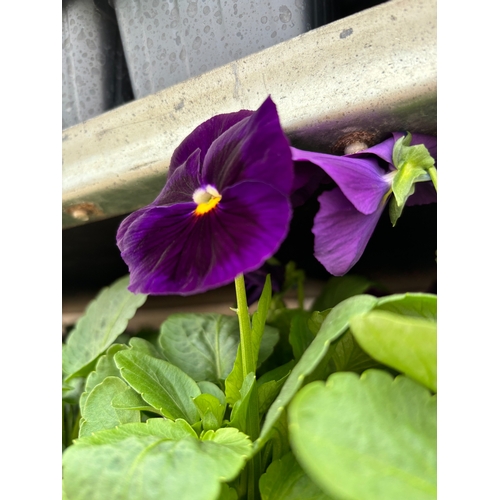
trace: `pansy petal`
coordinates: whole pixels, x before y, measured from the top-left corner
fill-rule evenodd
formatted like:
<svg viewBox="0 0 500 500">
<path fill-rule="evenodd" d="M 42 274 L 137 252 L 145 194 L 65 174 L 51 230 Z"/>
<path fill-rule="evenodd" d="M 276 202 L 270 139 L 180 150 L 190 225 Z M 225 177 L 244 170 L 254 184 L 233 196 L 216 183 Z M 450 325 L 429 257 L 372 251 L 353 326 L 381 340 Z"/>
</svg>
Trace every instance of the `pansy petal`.
<svg viewBox="0 0 500 500">
<path fill-rule="evenodd" d="M 205 278 L 204 285 L 208 288 L 213 288 L 222 283 L 229 283 L 238 273 L 245 273 L 257 269 L 276 252 L 287 234 L 292 213 L 289 201 L 283 194 L 266 184 L 258 182 L 244 182 L 225 190 L 220 205 L 220 209 L 211 220 L 210 234 L 212 243 L 211 248 L 216 264 Z"/>
<path fill-rule="evenodd" d="M 213 185 L 220 191 L 227 187 L 248 180 L 256 180 L 269 184 L 279 191 L 288 195 L 292 187 L 293 175 L 293 170 L 289 143 L 281 128 L 276 107 L 271 98 L 267 98 L 261 106 L 247 118 L 242 120 L 219 136 L 210 147 L 204 160 L 202 177 L 204 182 Z"/>
<path fill-rule="evenodd" d="M 171 175 L 167 177 L 167 181 L 163 189 L 151 205 L 167 205 L 175 203 L 183 203 L 193 201 L 192 196 L 196 189 L 200 187 L 201 183 L 201 168 L 200 157 L 201 151 L 197 148 L 186 160 L 183 164 L 178 167 Z"/>
<path fill-rule="evenodd" d="M 375 155 L 377 156 L 386 162 L 392 165 L 392 155 L 395 141 L 396 140 L 392 137 L 382 142 L 364 150 L 351 154 L 346 156 L 353 158 L 366 158 L 366 155 Z"/>
<path fill-rule="evenodd" d="M 121 227 L 117 237 L 117 244 L 121 252 L 121 256 L 130 269 L 130 282 L 129 289 L 133 292 L 159 294 L 163 293 L 165 278 L 162 273 L 162 269 L 168 266 L 170 261 L 174 261 L 183 251 L 183 245 L 189 238 L 193 230 L 193 214 L 196 204 L 192 202 L 167 206 L 149 206 L 137 212 L 142 212 L 141 216 L 135 218 L 123 231 Z"/>
<path fill-rule="evenodd" d="M 245 118 L 251 115 L 253 112 L 249 110 L 239 110 L 241 111 L 230 113 L 217 115 L 204 122 L 196 128 L 181 143 L 175 150 L 172 156 L 169 169 L 169 175 L 172 175 L 175 170 L 187 160 L 196 149 L 200 149 L 200 161 L 203 162 L 206 154 L 212 143 L 227 130 Z"/>
<path fill-rule="evenodd" d="M 348 272 L 361 257 L 383 211 L 385 205 L 381 203 L 373 213 L 366 215 L 360 213 L 338 188 L 324 193 L 319 197 L 320 207 L 314 221 L 313 232 L 315 236 L 315 256 L 332 275 L 341 276 Z"/>
<path fill-rule="evenodd" d="M 322 168 L 337 184 L 349 201 L 363 214 L 370 214 L 376 211 L 384 197 L 390 189 L 390 182 L 385 176 L 386 172 L 378 166 L 378 161 L 374 158 L 352 158 L 348 156 L 337 156 L 300 150 L 291 147 L 293 161 L 309 161 Z"/>
<path fill-rule="evenodd" d="M 294 176 L 291 197 L 292 206 L 297 207 L 305 203 L 316 191 L 321 185 L 331 184 L 332 180 L 321 168 L 314 164 L 306 161 L 296 161 L 294 164 Z"/>
<path fill-rule="evenodd" d="M 246 182 L 225 190 L 222 200 L 213 210 L 200 216 L 194 215 L 195 203 L 151 207 L 147 209 L 147 215 L 136 219 L 118 242 L 122 257 L 129 267 L 131 276 L 129 289 L 134 292 L 157 294 L 171 294 L 188 295 L 201 292 L 227 284 L 239 274 L 256 269 L 268 258 L 273 255 L 287 234 L 291 211 L 287 198 L 266 183 Z"/>
</svg>

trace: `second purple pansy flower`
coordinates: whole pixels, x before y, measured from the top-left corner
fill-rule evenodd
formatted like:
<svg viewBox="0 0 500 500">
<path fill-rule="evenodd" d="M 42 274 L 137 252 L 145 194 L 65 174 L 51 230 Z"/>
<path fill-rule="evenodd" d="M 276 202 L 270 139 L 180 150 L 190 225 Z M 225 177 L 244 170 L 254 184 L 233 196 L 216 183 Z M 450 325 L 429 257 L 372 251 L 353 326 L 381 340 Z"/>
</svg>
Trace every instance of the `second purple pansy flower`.
<svg viewBox="0 0 500 500">
<path fill-rule="evenodd" d="M 304 151 L 292 147 L 292 157 L 295 162 L 309 162 L 321 168 L 339 187 L 322 193 L 319 197 L 320 208 L 314 220 L 313 232 L 315 236 L 315 256 L 331 274 L 339 276 L 348 272 L 361 257 L 391 194 L 392 179 L 395 172 L 395 167 L 392 162 L 392 155 L 395 141 L 404 135 L 396 132 L 392 137 L 379 144 L 356 153 L 340 156 Z M 430 182 L 416 184 L 416 191 L 408 200 L 407 205 L 431 203 L 436 201 L 436 192 Z M 415 133 L 412 137 L 412 145 L 424 143 L 432 157 L 436 158 L 437 141 L 435 137 Z"/>
<path fill-rule="evenodd" d="M 117 244 L 130 272 L 130 290 L 137 293 L 186 295 L 203 292 L 229 283 L 239 274 L 257 269 L 277 250 L 287 233 L 292 212 L 289 198 L 293 180 L 293 165 L 289 143 L 281 128 L 276 107 L 269 97 L 256 112 L 245 110 L 213 117 L 196 128 L 180 145 L 173 154 L 165 186 L 157 198 L 149 205 L 133 213 L 121 223 L 117 236 Z"/>
</svg>

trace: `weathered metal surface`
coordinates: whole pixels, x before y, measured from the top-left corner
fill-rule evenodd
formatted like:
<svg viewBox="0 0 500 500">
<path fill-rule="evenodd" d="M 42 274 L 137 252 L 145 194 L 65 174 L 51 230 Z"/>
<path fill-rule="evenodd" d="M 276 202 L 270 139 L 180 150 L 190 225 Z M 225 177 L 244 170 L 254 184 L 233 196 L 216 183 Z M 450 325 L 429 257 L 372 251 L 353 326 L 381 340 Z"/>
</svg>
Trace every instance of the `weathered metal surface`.
<svg viewBox="0 0 500 500">
<path fill-rule="evenodd" d="M 282 125 L 291 142 L 298 147 L 328 152 L 348 134 L 361 131 L 378 140 L 385 138 L 391 131 L 404 129 L 422 133 L 436 133 L 436 96 L 437 92 L 436 45 L 436 0 L 393 0 L 340 20 L 108 112 L 63 131 L 63 229 L 130 212 L 152 201 L 161 189 L 173 150 L 200 123 L 217 114 L 257 108 L 269 94 L 277 105 Z"/>
</svg>

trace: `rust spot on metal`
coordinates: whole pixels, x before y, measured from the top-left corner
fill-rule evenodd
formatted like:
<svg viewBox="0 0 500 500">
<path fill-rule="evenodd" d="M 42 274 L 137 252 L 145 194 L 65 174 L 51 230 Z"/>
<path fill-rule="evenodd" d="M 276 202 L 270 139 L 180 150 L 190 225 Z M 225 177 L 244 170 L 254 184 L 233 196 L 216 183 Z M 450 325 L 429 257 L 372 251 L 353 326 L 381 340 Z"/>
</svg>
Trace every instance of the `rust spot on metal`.
<svg viewBox="0 0 500 500">
<path fill-rule="evenodd" d="M 94 217 L 104 216 L 104 212 L 98 207 L 94 203 L 86 202 L 75 204 L 65 208 L 63 212 L 67 213 L 75 219 L 82 221 L 87 221 Z"/>
</svg>

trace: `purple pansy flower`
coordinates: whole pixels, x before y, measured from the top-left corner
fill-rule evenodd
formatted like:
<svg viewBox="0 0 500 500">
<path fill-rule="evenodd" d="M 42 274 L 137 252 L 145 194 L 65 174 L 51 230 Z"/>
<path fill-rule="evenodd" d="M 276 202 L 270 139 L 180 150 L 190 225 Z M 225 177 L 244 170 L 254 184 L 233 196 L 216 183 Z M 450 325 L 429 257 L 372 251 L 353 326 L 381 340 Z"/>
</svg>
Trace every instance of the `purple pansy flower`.
<svg viewBox="0 0 500 500">
<path fill-rule="evenodd" d="M 242 110 L 234 113 L 218 115 L 201 124 L 174 151 L 164 188 L 151 204 L 133 213 L 122 222 L 117 232 L 117 244 L 130 272 L 130 290 L 137 293 L 190 295 L 228 284 L 238 275 L 258 268 L 275 253 L 287 234 L 292 211 L 289 198 L 293 180 L 293 165 L 289 143 L 281 128 L 275 104 L 269 96 L 257 111 Z"/>
<path fill-rule="evenodd" d="M 338 276 L 346 274 L 360 258 L 371 236 L 392 192 L 392 180 L 396 170 L 392 162 L 392 155 L 394 144 L 403 134 L 394 132 L 392 137 L 370 148 L 351 154 L 340 156 L 304 151 L 292 147 L 292 159 L 297 162 L 307 161 L 322 168 L 336 183 L 338 188 L 322 193 L 319 197 L 320 208 L 314 220 L 313 232 L 315 236 L 314 252 L 316 257 L 331 274 Z M 416 184 L 415 193 L 409 197 L 407 205 L 423 204 L 436 202 L 436 192 L 431 182 Z M 436 159 L 437 141 L 435 137 L 415 133 L 412 137 L 412 145 L 424 144 L 432 155 Z"/>
</svg>

